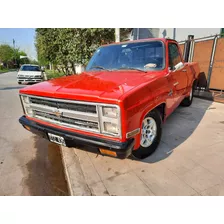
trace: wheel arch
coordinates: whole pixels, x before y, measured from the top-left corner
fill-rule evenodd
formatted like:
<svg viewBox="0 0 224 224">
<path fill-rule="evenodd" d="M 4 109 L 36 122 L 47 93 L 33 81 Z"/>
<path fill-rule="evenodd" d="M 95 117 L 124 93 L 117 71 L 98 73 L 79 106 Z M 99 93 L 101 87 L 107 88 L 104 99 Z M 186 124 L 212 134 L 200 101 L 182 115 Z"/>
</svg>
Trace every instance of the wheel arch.
<svg viewBox="0 0 224 224">
<path fill-rule="evenodd" d="M 141 128 L 142 122 L 147 115 L 153 110 L 157 109 L 160 112 L 161 116 L 162 122 L 165 122 L 165 118 L 166 118 L 165 114 L 166 108 L 166 103 L 164 102 L 160 102 L 160 103 L 153 107 L 145 109 L 141 116 L 139 125 L 140 129 L 141 130 Z M 135 143 L 136 141 L 134 149 L 137 149 L 140 145 L 140 143 L 141 131 L 140 132 L 136 137 L 135 135 Z"/>
</svg>

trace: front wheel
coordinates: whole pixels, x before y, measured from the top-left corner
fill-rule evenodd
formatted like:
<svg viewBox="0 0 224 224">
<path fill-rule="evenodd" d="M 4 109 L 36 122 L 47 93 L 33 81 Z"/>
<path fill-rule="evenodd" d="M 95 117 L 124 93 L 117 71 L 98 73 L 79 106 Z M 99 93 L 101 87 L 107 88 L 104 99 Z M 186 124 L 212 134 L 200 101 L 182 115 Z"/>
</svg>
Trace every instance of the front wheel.
<svg viewBox="0 0 224 224">
<path fill-rule="evenodd" d="M 162 122 L 161 115 L 159 111 L 155 109 L 147 114 L 142 123 L 141 134 L 140 146 L 137 150 L 133 150 L 132 155 L 135 158 L 139 159 L 143 159 L 151 155 L 157 148 L 160 142 L 162 131 Z"/>
</svg>

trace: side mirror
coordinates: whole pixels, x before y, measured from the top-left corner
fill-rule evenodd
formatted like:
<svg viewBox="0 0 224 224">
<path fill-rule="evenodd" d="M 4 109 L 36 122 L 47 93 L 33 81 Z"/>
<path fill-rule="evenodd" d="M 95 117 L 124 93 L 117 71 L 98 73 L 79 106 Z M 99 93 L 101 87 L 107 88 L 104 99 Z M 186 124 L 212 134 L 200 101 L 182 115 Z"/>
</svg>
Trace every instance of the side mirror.
<svg viewBox="0 0 224 224">
<path fill-rule="evenodd" d="M 177 65 L 173 66 L 172 71 L 175 71 L 180 69 L 183 68 L 184 65 L 183 62 L 179 62 Z"/>
</svg>

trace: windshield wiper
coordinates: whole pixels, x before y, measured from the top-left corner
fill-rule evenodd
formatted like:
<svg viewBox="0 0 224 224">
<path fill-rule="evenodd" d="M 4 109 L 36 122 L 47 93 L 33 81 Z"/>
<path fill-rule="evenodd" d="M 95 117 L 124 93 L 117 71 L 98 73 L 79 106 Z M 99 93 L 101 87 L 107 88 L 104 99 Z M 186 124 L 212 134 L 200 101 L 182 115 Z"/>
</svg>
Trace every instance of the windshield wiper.
<svg viewBox="0 0 224 224">
<path fill-rule="evenodd" d="M 103 70 L 112 71 L 108 69 L 103 67 L 104 66 L 94 66 L 89 69 L 95 68 L 98 68 Z"/>
<path fill-rule="evenodd" d="M 142 69 L 131 67 L 121 67 L 115 70 L 135 70 L 139 71 L 147 73 L 146 72 L 146 71 Z"/>
</svg>

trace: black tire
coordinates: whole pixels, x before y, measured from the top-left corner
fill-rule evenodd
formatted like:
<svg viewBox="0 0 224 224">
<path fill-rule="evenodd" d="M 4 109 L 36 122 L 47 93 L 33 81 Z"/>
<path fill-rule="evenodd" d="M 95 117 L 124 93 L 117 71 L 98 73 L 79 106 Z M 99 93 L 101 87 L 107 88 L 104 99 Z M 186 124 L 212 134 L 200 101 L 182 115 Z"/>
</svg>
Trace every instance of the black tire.
<svg viewBox="0 0 224 224">
<path fill-rule="evenodd" d="M 195 85 L 194 83 L 191 89 L 191 93 L 190 96 L 186 97 L 181 103 L 180 105 L 186 107 L 188 107 L 192 104 L 194 96 L 194 91 Z"/>
<path fill-rule="evenodd" d="M 160 142 L 162 133 L 162 121 L 161 114 L 158 110 L 154 109 L 153 111 L 149 112 L 143 120 L 150 117 L 154 119 L 155 122 L 157 127 L 156 131 L 156 135 L 153 141 L 149 147 L 144 147 L 140 145 L 140 146 L 137 150 L 133 150 L 132 153 L 132 157 L 139 160 L 144 159 L 149 156 L 153 153 L 154 153 L 158 146 Z M 141 132 L 142 134 L 142 129 Z"/>
<path fill-rule="evenodd" d="M 19 86 L 21 83 L 22 82 L 18 82 Z"/>
</svg>

